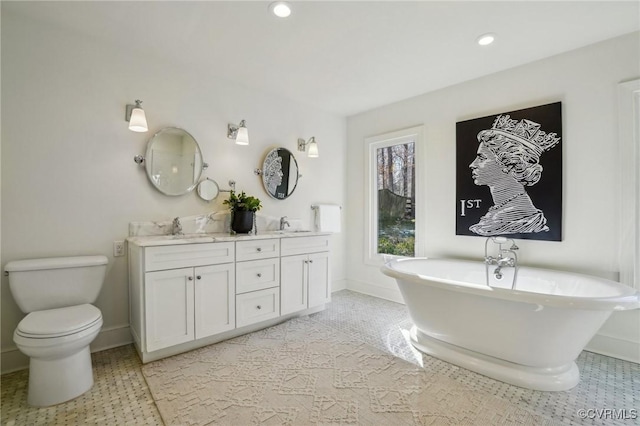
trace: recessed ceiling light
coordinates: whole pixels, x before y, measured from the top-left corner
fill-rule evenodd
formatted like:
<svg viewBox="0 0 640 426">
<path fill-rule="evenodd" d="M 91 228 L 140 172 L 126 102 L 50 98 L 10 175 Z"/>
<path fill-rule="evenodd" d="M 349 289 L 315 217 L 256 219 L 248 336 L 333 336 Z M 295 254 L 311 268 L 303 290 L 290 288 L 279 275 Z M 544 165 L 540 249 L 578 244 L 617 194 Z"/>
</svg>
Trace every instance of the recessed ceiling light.
<svg viewBox="0 0 640 426">
<path fill-rule="evenodd" d="M 495 40 L 495 34 L 491 33 L 487 33 L 482 35 L 477 38 L 477 43 L 482 46 L 485 46 L 490 44 L 494 42 Z"/>
<path fill-rule="evenodd" d="M 283 1 L 279 1 L 270 4 L 269 8 L 272 13 L 278 17 L 284 18 L 290 16 L 291 14 L 291 8 L 289 3 Z"/>
</svg>

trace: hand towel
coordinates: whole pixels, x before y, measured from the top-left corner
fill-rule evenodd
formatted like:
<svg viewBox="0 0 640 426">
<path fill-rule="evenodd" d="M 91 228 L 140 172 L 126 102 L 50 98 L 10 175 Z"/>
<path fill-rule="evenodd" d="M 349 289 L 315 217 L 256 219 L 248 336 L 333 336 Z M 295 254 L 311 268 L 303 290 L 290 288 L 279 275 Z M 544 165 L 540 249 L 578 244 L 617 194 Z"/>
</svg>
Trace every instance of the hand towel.
<svg viewBox="0 0 640 426">
<path fill-rule="evenodd" d="M 339 233 L 341 230 L 341 219 L 340 215 L 341 209 L 339 205 L 319 204 L 315 206 L 316 226 L 317 231 L 326 232 Z"/>
</svg>

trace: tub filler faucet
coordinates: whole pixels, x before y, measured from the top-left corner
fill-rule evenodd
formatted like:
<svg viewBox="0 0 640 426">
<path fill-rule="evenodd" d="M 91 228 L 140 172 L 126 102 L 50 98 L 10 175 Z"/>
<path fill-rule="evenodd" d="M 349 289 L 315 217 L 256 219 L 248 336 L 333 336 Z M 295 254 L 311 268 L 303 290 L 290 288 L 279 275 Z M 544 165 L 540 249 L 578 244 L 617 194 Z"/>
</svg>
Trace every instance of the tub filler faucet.
<svg viewBox="0 0 640 426">
<path fill-rule="evenodd" d="M 493 271 L 493 274 L 497 280 L 501 280 L 503 277 L 502 269 L 506 267 L 514 267 L 514 274 L 511 289 L 515 288 L 518 266 L 517 256 L 516 252 L 520 248 L 515 244 L 514 240 L 503 237 L 489 237 L 485 242 L 485 253 L 484 262 L 486 266 L 487 284 L 490 287 L 489 272 L 489 266 L 497 266 Z M 491 242 L 498 245 L 498 253 L 496 257 L 488 255 L 488 243 Z M 507 243 L 511 243 L 511 246 L 507 249 L 503 249 L 502 246 Z"/>
</svg>

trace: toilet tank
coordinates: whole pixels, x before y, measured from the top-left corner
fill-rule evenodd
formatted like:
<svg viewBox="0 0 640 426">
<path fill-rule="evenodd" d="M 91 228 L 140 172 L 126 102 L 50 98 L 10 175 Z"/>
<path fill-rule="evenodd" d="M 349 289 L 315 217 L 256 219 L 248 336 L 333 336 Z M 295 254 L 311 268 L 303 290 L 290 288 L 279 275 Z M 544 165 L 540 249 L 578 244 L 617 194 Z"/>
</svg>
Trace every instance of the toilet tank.
<svg viewBox="0 0 640 426">
<path fill-rule="evenodd" d="M 25 313 L 36 311 L 77 305 L 95 302 L 100 292 L 105 276 L 108 260 L 106 256 L 84 256 L 32 259 L 13 261 L 6 264 L 5 270 L 9 275 L 9 284 L 11 292 L 20 309 Z"/>
</svg>

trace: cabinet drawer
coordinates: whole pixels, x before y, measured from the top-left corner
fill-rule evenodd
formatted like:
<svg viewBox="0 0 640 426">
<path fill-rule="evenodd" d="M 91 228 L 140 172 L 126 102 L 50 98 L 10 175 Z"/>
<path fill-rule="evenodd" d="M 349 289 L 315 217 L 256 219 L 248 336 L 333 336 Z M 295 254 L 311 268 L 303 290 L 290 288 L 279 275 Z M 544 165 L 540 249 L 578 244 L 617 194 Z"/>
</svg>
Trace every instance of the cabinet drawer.
<svg viewBox="0 0 640 426">
<path fill-rule="evenodd" d="M 150 247 L 145 248 L 145 271 L 152 271 L 217 264 L 234 262 L 234 242 L 222 242 L 220 243 L 190 244 Z"/>
<path fill-rule="evenodd" d="M 279 286 L 280 282 L 280 266 L 278 258 L 257 260 L 236 263 L 236 293 L 239 294 Z"/>
<path fill-rule="evenodd" d="M 330 239 L 330 235 L 320 235 L 318 236 L 293 237 L 283 238 L 281 244 L 281 255 L 285 256 L 320 252 L 329 251 Z"/>
<path fill-rule="evenodd" d="M 270 319 L 276 318 L 280 315 L 279 296 L 279 287 L 272 288 L 241 294 L 236 296 L 236 326 L 240 327 Z"/>
<path fill-rule="evenodd" d="M 240 241 L 236 242 L 236 257 L 238 261 L 242 261 L 251 260 L 271 258 L 280 256 L 280 239 L 260 239 L 258 240 L 254 240 Z"/>
</svg>

